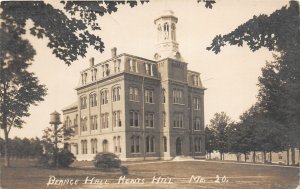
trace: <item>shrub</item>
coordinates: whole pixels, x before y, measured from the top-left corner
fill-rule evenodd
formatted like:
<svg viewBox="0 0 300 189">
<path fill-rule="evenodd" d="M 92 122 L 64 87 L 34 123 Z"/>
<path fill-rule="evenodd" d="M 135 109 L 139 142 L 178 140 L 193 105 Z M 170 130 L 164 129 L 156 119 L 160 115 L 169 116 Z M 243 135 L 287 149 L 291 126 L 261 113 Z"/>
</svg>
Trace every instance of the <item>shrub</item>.
<svg viewBox="0 0 300 189">
<path fill-rule="evenodd" d="M 68 167 L 74 162 L 76 158 L 69 150 L 65 149 L 64 149 L 60 151 L 59 150 L 58 157 L 58 165 L 61 167 Z"/>
<path fill-rule="evenodd" d="M 97 168 L 120 168 L 121 164 L 121 162 L 117 155 L 113 153 L 105 152 L 100 152 L 102 153 L 98 153 L 94 158 L 94 166 Z"/>
<path fill-rule="evenodd" d="M 54 160 L 53 155 L 49 154 L 42 154 L 39 159 L 39 163 L 43 166 L 48 167 L 54 167 L 55 165 L 55 164 Z"/>
<path fill-rule="evenodd" d="M 66 149 L 63 149 L 59 151 L 57 155 L 58 156 L 57 158 L 58 166 L 61 167 L 68 167 L 74 162 L 76 158 L 71 152 Z M 53 153 L 45 153 L 47 154 L 43 154 L 40 158 L 40 162 L 43 166 L 48 167 L 55 167 L 55 158 Z"/>
</svg>

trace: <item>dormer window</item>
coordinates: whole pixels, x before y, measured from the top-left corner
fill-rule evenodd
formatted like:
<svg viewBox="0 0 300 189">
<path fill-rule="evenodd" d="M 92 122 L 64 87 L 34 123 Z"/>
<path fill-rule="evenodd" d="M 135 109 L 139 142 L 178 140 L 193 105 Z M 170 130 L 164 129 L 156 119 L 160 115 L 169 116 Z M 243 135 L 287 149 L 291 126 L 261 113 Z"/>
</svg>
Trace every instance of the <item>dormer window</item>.
<svg viewBox="0 0 300 189">
<path fill-rule="evenodd" d="M 114 71 L 115 73 L 120 72 L 120 68 L 121 60 L 119 59 L 117 60 L 115 60 L 114 63 Z"/>
<path fill-rule="evenodd" d="M 153 64 L 147 63 L 145 63 L 145 69 L 146 75 L 154 76 L 153 75 Z"/>
<path fill-rule="evenodd" d="M 96 68 L 91 70 L 92 80 L 93 81 L 97 79 L 96 77 L 97 75 L 97 69 Z"/>
<path fill-rule="evenodd" d="M 87 77 L 87 73 L 83 73 L 81 74 L 82 78 L 82 84 L 86 84 Z"/>
<path fill-rule="evenodd" d="M 138 72 L 137 65 L 137 61 L 136 61 L 132 59 L 130 59 L 129 62 L 129 68 L 130 72 L 136 72 L 137 73 Z"/>
<path fill-rule="evenodd" d="M 199 80 L 199 76 L 197 75 L 193 75 L 193 85 L 195 86 L 199 86 L 199 82 L 200 84 Z"/>
<path fill-rule="evenodd" d="M 102 65 L 102 76 L 104 77 L 109 76 L 110 72 L 109 68 L 109 64 L 106 64 Z"/>
</svg>

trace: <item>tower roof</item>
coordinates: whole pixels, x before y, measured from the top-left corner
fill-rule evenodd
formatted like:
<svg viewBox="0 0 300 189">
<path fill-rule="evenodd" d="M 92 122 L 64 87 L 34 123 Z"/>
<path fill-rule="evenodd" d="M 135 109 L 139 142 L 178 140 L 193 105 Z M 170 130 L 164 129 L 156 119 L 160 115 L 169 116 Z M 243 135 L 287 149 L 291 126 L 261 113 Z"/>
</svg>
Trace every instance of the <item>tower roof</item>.
<svg viewBox="0 0 300 189">
<path fill-rule="evenodd" d="M 174 12 L 171 10 L 165 10 L 161 12 L 159 17 L 158 17 L 154 20 L 154 24 L 158 19 L 165 18 L 170 18 L 170 17 L 174 19 L 175 19 L 176 23 L 178 19 L 175 15 L 174 17 Z"/>
</svg>

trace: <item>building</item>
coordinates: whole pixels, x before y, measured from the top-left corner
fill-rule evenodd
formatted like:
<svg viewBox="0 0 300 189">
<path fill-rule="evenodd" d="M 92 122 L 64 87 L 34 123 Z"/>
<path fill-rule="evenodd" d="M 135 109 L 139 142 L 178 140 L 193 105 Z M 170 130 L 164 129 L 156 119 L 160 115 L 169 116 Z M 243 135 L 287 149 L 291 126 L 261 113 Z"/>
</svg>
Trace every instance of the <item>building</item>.
<svg viewBox="0 0 300 189">
<path fill-rule="evenodd" d="M 118 55 L 116 47 L 112 49 L 112 58 L 96 64 L 94 58 L 90 58 L 90 66 L 81 72 L 81 83 L 76 89 L 78 97 L 75 103 L 63 109 L 64 123 L 66 127 L 74 127 L 76 135 L 68 143 L 71 150 L 76 156 L 78 160 L 91 160 L 97 152 L 112 152 L 118 154 L 122 160 L 171 159 L 177 156 L 191 156 L 197 158 L 205 158 L 204 117 L 204 93 L 205 89 L 202 85 L 199 72 L 187 70 L 187 64 L 179 52 L 176 40 L 176 24 L 178 20 L 172 11 L 166 11 L 154 21 L 157 32 L 157 51 L 152 60 L 124 53 Z"/>
</svg>

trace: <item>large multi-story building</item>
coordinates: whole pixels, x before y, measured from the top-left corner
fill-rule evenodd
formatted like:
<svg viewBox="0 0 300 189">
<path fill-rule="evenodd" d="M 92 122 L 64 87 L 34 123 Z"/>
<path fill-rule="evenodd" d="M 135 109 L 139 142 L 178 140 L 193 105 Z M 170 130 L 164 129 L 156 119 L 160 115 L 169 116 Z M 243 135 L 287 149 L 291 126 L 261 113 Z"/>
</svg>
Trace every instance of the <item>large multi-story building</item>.
<svg viewBox="0 0 300 189">
<path fill-rule="evenodd" d="M 152 60 L 124 53 L 118 55 L 116 48 L 112 48 L 112 57 L 105 61 L 95 64 L 94 58 L 90 58 L 90 66 L 81 72 L 81 83 L 76 89 L 78 97 L 75 103 L 63 109 L 64 123 L 66 127 L 74 127 L 75 135 L 69 142 L 69 147 L 79 160 L 91 160 L 97 152 L 112 152 L 118 154 L 121 159 L 126 160 L 161 159 L 171 159 L 178 155 L 190 156 L 198 158 L 205 157 L 204 118 L 204 90 L 200 78 L 200 73 L 188 70 L 187 65 L 179 52 L 176 40 L 176 24 L 178 20 L 172 11 L 167 11 L 154 21 L 157 31 L 157 51 Z"/>
</svg>

